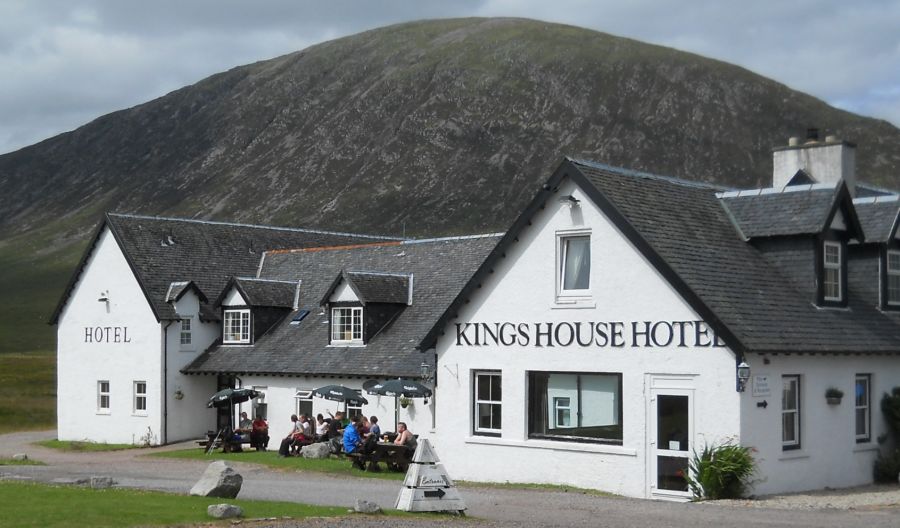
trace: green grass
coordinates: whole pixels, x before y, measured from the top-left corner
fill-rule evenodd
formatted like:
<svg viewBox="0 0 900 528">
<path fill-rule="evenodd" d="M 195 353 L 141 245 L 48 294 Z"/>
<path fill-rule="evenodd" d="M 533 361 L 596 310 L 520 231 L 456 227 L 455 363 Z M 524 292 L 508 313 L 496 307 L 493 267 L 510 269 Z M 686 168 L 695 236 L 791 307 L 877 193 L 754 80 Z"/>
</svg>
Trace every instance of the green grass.
<svg viewBox="0 0 900 528">
<path fill-rule="evenodd" d="M 109 451 L 114 451 L 139 448 L 142 447 L 131 444 L 118 444 L 100 443 L 84 441 L 70 441 L 46 440 L 37 442 L 35 444 L 45 447 L 55 449 L 66 452 L 86 452 Z"/>
<path fill-rule="evenodd" d="M 271 451 L 262 452 L 250 451 L 239 453 L 214 453 L 207 456 L 203 450 L 198 448 L 185 450 L 158 452 L 149 455 L 164 457 L 207 461 L 224 460 L 231 462 L 238 462 L 259 464 L 278 469 L 326 473 L 341 476 L 349 476 L 402 481 L 406 473 L 385 470 L 380 472 L 361 471 L 352 467 L 350 461 L 344 458 L 308 459 L 301 457 L 278 457 L 277 452 Z"/>
<path fill-rule="evenodd" d="M 0 525 L 22 527 L 116 527 L 207 523 L 212 521 L 205 511 L 208 505 L 226 502 L 240 506 L 244 510 L 245 518 L 290 517 L 295 519 L 307 517 L 334 517 L 347 514 L 346 507 L 334 507 L 314 506 L 295 503 L 197 497 L 156 492 L 121 489 L 93 490 L 86 488 L 0 481 Z"/>
<path fill-rule="evenodd" d="M 31 459 L 21 460 L 14 460 L 10 458 L 6 458 L 0 457 L 0 466 L 24 465 L 31 466 L 41 466 L 45 465 L 43 462 Z"/>
<path fill-rule="evenodd" d="M 31 353 L 18 353 L 0 354 L 0 434 L 16 431 L 51 429 L 56 426 L 56 357 L 52 352 L 40 351 Z"/>
</svg>

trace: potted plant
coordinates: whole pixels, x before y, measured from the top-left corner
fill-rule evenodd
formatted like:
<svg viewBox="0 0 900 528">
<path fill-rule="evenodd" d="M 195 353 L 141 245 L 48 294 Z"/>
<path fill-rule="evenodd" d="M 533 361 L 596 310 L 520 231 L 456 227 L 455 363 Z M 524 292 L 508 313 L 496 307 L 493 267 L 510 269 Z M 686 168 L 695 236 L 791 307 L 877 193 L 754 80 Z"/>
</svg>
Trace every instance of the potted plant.
<svg viewBox="0 0 900 528">
<path fill-rule="evenodd" d="M 829 405 L 837 405 L 841 403 L 842 398 L 844 394 L 841 390 L 833 387 L 829 387 L 831 388 L 826 389 L 825 394 L 826 400 Z"/>
<path fill-rule="evenodd" d="M 412 401 L 409 397 L 401 396 L 398 401 L 400 405 L 402 408 L 406 408 L 410 405 L 411 405 Z"/>
</svg>

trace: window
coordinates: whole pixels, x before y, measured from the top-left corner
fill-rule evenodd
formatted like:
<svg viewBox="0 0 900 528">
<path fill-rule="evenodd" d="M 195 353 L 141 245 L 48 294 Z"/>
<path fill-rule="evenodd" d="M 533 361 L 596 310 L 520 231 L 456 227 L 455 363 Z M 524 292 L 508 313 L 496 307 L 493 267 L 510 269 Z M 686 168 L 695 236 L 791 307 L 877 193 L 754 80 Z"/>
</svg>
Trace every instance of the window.
<svg viewBox="0 0 900 528">
<path fill-rule="evenodd" d="M 887 279 L 886 298 L 887 305 L 900 306 L 900 251 L 887 251 L 886 260 L 886 275 Z"/>
<path fill-rule="evenodd" d="M 855 436 L 857 443 L 863 443 L 871 441 L 871 420 L 870 397 L 870 390 L 871 374 L 857 374 L 855 378 Z"/>
<path fill-rule="evenodd" d="M 311 417 L 313 416 L 313 411 L 312 390 L 298 389 L 295 395 L 296 406 L 295 407 L 295 413 L 298 415 L 305 415 Z"/>
<path fill-rule="evenodd" d="M 474 433 L 485 435 L 501 435 L 501 404 L 502 400 L 501 377 L 500 372 L 476 372 L 474 380 Z"/>
<path fill-rule="evenodd" d="M 829 301 L 842 301 L 842 290 L 841 283 L 842 269 L 841 244 L 837 242 L 833 242 L 825 241 L 823 248 L 823 292 L 824 300 Z"/>
<path fill-rule="evenodd" d="M 790 375 L 788 376 L 783 376 L 782 409 L 782 446 L 784 450 L 796 449 L 800 449 L 800 377 L 796 375 Z"/>
<path fill-rule="evenodd" d="M 560 237 L 559 291 L 563 294 L 587 294 L 590 287 L 590 270 L 591 266 L 590 249 L 590 235 L 580 235 L 578 236 L 568 236 Z"/>
<path fill-rule="evenodd" d="M 226 310 L 224 313 L 224 322 L 223 326 L 224 334 L 223 339 L 224 343 L 250 343 L 250 310 Z"/>
<path fill-rule="evenodd" d="M 188 318 L 186 319 L 182 319 L 181 322 L 180 343 L 182 346 L 182 348 L 188 348 L 192 343 L 192 319 Z"/>
<path fill-rule="evenodd" d="M 102 413 L 110 413 L 110 382 L 106 380 L 97 381 L 97 412 Z"/>
<path fill-rule="evenodd" d="M 571 417 L 570 398 L 566 397 L 554 397 L 555 421 L 555 427 L 559 428 L 564 427 L 571 427 Z"/>
<path fill-rule="evenodd" d="M 133 412 L 136 414 L 146 414 L 147 410 L 147 385 L 145 381 L 134 381 L 134 391 Z"/>
<path fill-rule="evenodd" d="M 621 445 L 623 440 L 622 413 L 622 375 L 617 373 L 528 372 L 528 424 L 529 438 L 564 441 L 609 443 Z"/>
<path fill-rule="evenodd" d="M 361 343 L 363 339 L 362 334 L 362 307 L 336 307 L 332 309 L 332 318 L 331 322 L 332 326 L 331 343 Z"/>
</svg>

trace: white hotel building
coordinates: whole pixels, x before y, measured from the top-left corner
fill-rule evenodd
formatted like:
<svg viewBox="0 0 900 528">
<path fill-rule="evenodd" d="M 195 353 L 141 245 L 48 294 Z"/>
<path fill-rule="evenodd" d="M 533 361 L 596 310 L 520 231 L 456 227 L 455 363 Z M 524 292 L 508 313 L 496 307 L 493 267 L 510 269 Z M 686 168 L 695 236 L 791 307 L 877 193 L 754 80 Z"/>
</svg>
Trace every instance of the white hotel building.
<svg viewBox="0 0 900 528">
<path fill-rule="evenodd" d="M 267 415 L 277 436 L 291 413 L 335 410 L 335 403 L 309 399 L 309 390 L 336 382 L 360 389 L 365 380 L 423 376 L 436 387 L 434 398 L 398 411 L 416 434 L 430 438 L 450 474 L 456 479 L 567 484 L 638 497 L 680 499 L 688 496 L 682 473 L 693 450 L 728 440 L 754 447 L 758 468 L 753 492 L 770 493 L 871 483 L 873 462 L 886 429 L 878 409 L 879 396 L 900 383 L 900 254 L 897 195 L 856 184 L 853 145 L 832 138 L 776 149 L 773 188 L 739 191 L 566 159 L 505 234 L 416 241 L 194 221 L 107 215 L 53 317 L 59 329 L 59 437 L 159 444 L 200 436 L 218 424 L 204 402 L 218 387 L 245 386 L 263 390 L 265 397 L 242 406 Z M 381 417 L 384 430 L 394 428 L 394 399 L 373 396 L 358 412 Z M 839 403 L 825 401 L 826 388 L 840 388 L 846 395 Z"/>
</svg>

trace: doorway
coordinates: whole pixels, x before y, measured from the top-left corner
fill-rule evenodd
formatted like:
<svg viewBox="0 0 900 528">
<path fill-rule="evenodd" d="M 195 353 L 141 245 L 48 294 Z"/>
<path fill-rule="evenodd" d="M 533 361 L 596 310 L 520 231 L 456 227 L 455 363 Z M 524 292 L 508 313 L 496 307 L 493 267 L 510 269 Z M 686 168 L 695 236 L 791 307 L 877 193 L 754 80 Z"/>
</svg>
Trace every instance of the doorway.
<svg viewBox="0 0 900 528">
<path fill-rule="evenodd" d="M 662 380 L 654 380 L 650 392 L 648 415 L 649 422 L 648 463 L 648 481 L 650 496 L 660 498 L 690 498 L 691 494 L 686 477 L 689 471 L 689 461 L 693 451 L 693 389 L 685 388 L 666 388 Z M 675 384 L 683 386 L 691 380 L 678 380 Z"/>
</svg>

